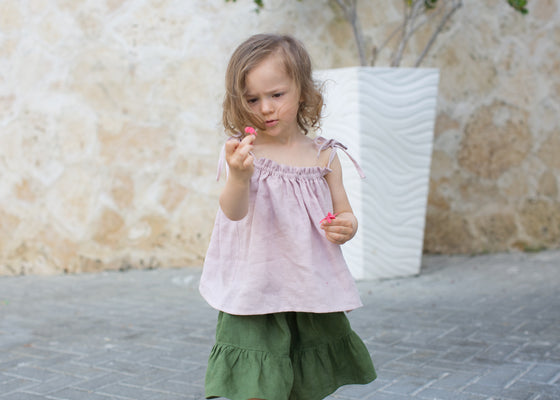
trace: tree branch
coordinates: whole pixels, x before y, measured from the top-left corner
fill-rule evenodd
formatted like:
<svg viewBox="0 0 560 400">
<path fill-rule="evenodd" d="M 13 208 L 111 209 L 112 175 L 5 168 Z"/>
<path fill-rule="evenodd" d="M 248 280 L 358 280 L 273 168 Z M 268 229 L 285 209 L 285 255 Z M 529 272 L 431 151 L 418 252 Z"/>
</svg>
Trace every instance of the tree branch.
<svg viewBox="0 0 560 400">
<path fill-rule="evenodd" d="M 391 33 L 379 47 L 374 46 L 372 50 L 372 58 L 373 56 L 370 66 L 374 66 L 377 56 L 383 49 L 393 38 L 403 27 L 400 25 L 395 29 L 394 29 Z"/>
<path fill-rule="evenodd" d="M 366 67 L 367 63 L 365 52 L 365 47 L 362 30 L 359 21 L 357 17 L 357 0 L 336 0 L 336 2 L 343 12 L 347 20 L 350 24 L 352 28 L 354 36 L 358 49 L 359 56 L 361 65 Z"/>
<path fill-rule="evenodd" d="M 427 23 L 430 22 L 435 19 L 443 12 L 445 7 L 441 7 L 437 10 L 433 12 L 435 13 L 428 17 L 422 18 L 424 19 L 415 26 L 413 28 L 411 31 L 411 35 L 416 32 L 416 31 Z"/>
<path fill-rule="evenodd" d="M 415 64 L 415 67 L 418 67 L 422 62 L 434 43 L 437 37 L 441 32 L 444 27 L 448 21 L 452 16 L 462 5 L 462 0 L 459 0 L 454 3 L 452 7 L 442 18 L 438 26 L 434 32 L 431 37 Z"/>
<path fill-rule="evenodd" d="M 392 56 L 391 67 L 398 67 L 402 59 L 402 56 L 411 37 L 414 32 L 413 28 L 416 20 L 422 13 L 424 5 L 424 0 L 415 0 L 410 4 L 403 0 L 404 9 L 403 14 L 404 18 L 402 28 L 402 34 L 401 39 L 397 47 Z"/>
</svg>

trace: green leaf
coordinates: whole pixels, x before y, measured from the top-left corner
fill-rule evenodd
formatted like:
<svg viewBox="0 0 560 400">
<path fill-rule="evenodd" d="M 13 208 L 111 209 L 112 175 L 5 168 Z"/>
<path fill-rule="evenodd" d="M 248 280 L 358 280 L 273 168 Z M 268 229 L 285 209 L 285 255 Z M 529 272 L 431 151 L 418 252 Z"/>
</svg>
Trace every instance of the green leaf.
<svg viewBox="0 0 560 400">
<path fill-rule="evenodd" d="M 528 9 L 526 8 L 527 2 L 527 0 L 508 0 L 508 4 L 514 8 L 516 10 L 523 14 L 527 14 L 528 13 Z"/>
<path fill-rule="evenodd" d="M 437 0 L 424 0 L 425 7 L 429 9 L 432 9 L 436 7 L 437 5 Z"/>
<path fill-rule="evenodd" d="M 264 0 L 253 0 L 254 4 L 258 7 L 253 10 L 258 14 L 263 7 L 264 9 Z M 235 2 L 238 0 L 225 0 L 225 2 Z"/>
</svg>

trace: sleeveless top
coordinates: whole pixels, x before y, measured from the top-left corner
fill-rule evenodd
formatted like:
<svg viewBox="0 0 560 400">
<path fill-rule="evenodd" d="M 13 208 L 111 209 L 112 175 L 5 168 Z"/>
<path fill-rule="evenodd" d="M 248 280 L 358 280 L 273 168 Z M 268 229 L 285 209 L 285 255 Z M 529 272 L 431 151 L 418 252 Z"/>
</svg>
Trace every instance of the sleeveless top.
<svg viewBox="0 0 560 400">
<path fill-rule="evenodd" d="M 279 164 L 269 159 L 255 157 L 253 173 L 250 184 L 249 210 L 246 216 L 238 221 L 232 221 L 219 208 L 204 264 L 199 289 L 202 296 L 214 308 L 229 314 L 242 315 L 253 315 L 292 311 L 318 313 L 348 311 L 362 306 L 357 288 L 344 259 L 340 246 L 329 241 L 320 227 L 320 222 L 333 208 L 329 187 L 325 178 L 337 149 L 342 149 L 354 163 L 363 179 L 363 174 L 356 161 L 346 152 L 347 148 L 338 142 L 319 137 L 314 140 L 319 155 L 325 149 L 331 149 L 328 166 L 296 167 Z M 224 161 L 223 148 L 218 168 L 218 180 Z"/>
</svg>

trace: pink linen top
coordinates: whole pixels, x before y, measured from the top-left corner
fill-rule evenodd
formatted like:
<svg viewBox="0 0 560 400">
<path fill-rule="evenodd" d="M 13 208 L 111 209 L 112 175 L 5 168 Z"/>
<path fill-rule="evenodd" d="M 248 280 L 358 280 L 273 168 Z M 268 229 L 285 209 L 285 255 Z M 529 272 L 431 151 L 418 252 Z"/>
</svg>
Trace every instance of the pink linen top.
<svg viewBox="0 0 560 400">
<path fill-rule="evenodd" d="M 352 310 L 362 305 L 357 288 L 343 257 L 340 246 L 329 242 L 320 226 L 320 222 L 333 208 L 329 187 L 325 178 L 338 147 L 345 151 L 346 147 L 335 141 L 320 137 L 314 140 L 319 153 L 328 148 L 332 149 L 327 167 L 295 167 L 279 164 L 267 158 L 255 158 L 253 174 L 250 185 L 249 209 L 247 215 L 239 221 L 232 221 L 219 208 L 205 261 L 199 288 L 201 295 L 214 308 L 234 315 L 255 315 L 290 311 L 322 313 Z M 362 177 L 363 173 L 355 161 L 350 156 Z M 222 154 L 220 165 L 224 162 Z"/>
</svg>

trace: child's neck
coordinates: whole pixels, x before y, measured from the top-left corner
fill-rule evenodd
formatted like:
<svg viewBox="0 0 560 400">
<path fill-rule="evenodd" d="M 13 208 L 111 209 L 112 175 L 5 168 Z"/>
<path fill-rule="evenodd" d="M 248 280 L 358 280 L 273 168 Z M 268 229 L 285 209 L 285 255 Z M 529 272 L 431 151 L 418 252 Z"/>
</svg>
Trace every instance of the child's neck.
<svg viewBox="0 0 560 400">
<path fill-rule="evenodd" d="M 259 158 L 264 158 L 272 160 L 279 164 L 298 167 L 308 167 L 317 165 L 316 149 L 312 144 L 312 140 L 302 133 L 298 133 L 297 136 L 267 138 L 259 141 L 255 141 L 255 155 Z"/>
<path fill-rule="evenodd" d="M 302 142 L 306 140 L 306 136 L 302 132 L 298 132 L 290 135 L 275 136 L 271 136 L 263 135 L 257 138 L 254 145 L 273 146 L 283 146 L 290 147 L 299 145 Z"/>
</svg>

